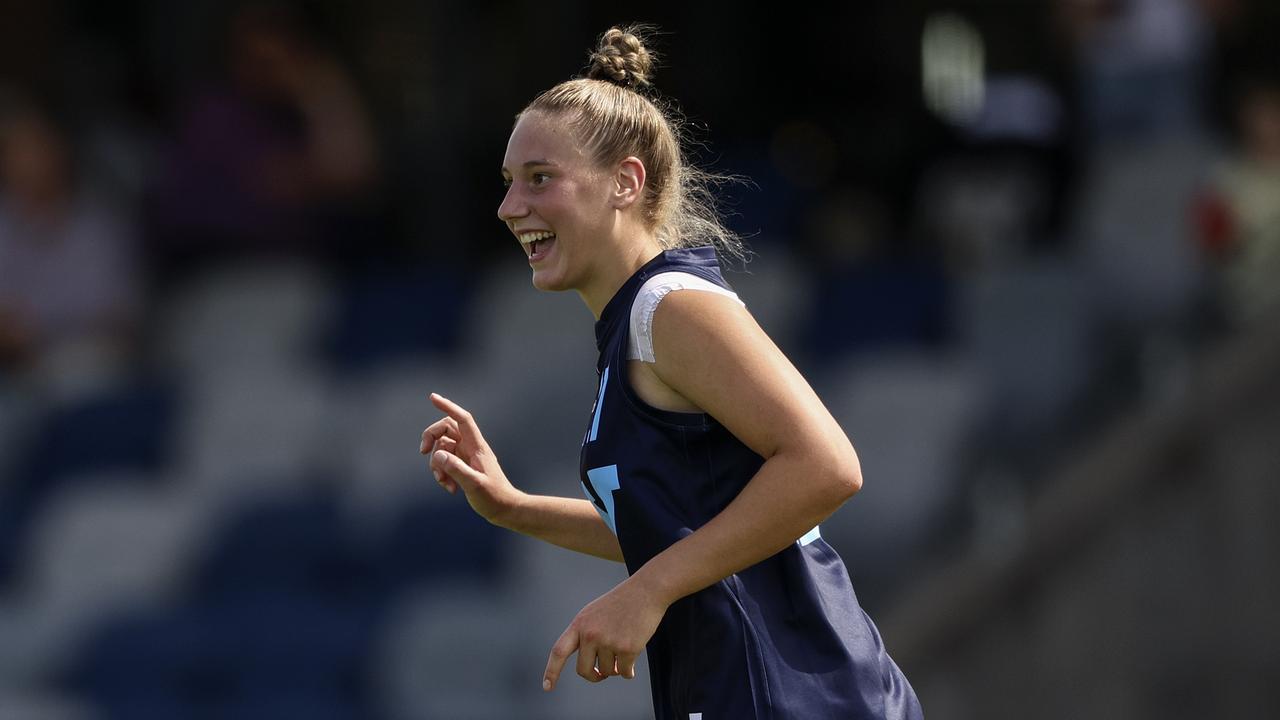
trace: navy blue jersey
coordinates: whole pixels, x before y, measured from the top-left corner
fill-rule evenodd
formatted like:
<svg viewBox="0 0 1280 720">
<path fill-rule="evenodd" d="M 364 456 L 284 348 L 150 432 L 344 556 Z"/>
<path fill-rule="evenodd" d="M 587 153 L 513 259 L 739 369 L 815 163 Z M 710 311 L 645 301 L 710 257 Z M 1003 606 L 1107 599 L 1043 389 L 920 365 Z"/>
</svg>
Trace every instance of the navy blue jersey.
<svg viewBox="0 0 1280 720">
<path fill-rule="evenodd" d="M 859 606 L 843 561 L 815 530 L 776 555 L 672 604 L 647 647 L 656 720 L 806 720 L 923 717 L 914 692 L 883 646 L 877 629 Z M 627 380 L 629 316 L 636 293 L 647 278 L 662 272 L 687 272 L 727 288 L 712 248 L 665 251 L 638 270 L 608 303 L 597 324 L 599 391 L 580 455 L 583 489 L 618 537 L 629 573 L 637 570 L 651 558 L 706 523 L 730 504 L 764 461 L 708 414 L 671 412 L 650 407 L 636 395 Z"/>
</svg>

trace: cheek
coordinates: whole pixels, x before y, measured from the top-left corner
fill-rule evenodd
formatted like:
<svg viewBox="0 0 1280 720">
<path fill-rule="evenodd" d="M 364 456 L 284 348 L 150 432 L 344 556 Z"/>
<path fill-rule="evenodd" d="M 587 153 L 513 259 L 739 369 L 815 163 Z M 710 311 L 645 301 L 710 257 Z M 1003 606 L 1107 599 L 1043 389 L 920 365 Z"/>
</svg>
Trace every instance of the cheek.
<svg viewBox="0 0 1280 720">
<path fill-rule="evenodd" d="M 592 187 L 578 188 L 571 198 L 566 198 L 566 203 L 573 208 L 574 214 L 578 219 L 580 223 L 593 227 L 598 227 L 607 223 L 611 210 L 608 203 L 608 198 L 598 188 Z"/>
</svg>

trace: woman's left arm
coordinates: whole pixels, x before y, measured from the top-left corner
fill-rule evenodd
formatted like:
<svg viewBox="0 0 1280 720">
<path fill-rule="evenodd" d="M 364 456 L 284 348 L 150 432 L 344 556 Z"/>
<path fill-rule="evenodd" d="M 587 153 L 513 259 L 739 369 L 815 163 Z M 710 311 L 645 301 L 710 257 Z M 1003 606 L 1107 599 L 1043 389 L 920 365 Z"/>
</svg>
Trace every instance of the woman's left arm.
<svg viewBox="0 0 1280 720">
<path fill-rule="evenodd" d="M 563 664 L 575 649 L 579 654 L 577 673 L 594 682 L 612 675 L 634 676 L 633 664 L 670 604 L 779 552 L 829 516 L 862 487 L 859 462 L 850 441 L 805 380 L 746 311 L 733 300 L 712 293 L 689 291 L 670 293 L 658 307 L 653 322 L 655 374 L 669 388 L 709 414 L 766 461 L 727 508 L 701 528 L 654 557 L 627 580 L 583 609 L 553 648 L 543 687 L 553 686 Z"/>
</svg>

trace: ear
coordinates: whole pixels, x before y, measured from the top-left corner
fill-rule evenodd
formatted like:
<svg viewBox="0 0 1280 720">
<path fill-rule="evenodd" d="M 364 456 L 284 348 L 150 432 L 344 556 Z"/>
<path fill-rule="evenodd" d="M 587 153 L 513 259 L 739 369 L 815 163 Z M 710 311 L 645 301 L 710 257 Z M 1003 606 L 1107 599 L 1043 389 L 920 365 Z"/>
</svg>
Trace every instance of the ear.
<svg viewBox="0 0 1280 720">
<path fill-rule="evenodd" d="M 628 156 L 618 164 L 614 177 L 615 184 L 610 199 L 610 204 L 616 209 L 624 209 L 638 202 L 642 196 L 646 178 L 646 170 L 642 161 L 634 156 Z"/>
</svg>

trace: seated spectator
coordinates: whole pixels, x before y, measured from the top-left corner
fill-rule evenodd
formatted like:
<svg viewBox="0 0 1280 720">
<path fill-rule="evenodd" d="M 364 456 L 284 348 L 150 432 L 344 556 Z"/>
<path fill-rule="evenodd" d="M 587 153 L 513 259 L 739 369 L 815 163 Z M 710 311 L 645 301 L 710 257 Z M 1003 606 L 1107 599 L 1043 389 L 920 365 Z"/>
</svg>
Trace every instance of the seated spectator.
<svg viewBox="0 0 1280 720">
<path fill-rule="evenodd" d="M 53 365 L 61 367 L 68 353 L 80 354 L 88 348 L 100 360 L 104 351 L 113 358 L 130 345 L 140 305 L 133 230 L 128 213 L 82 182 L 70 134 L 43 109 L 23 102 L 0 109 L 0 376 Z"/>
</svg>

